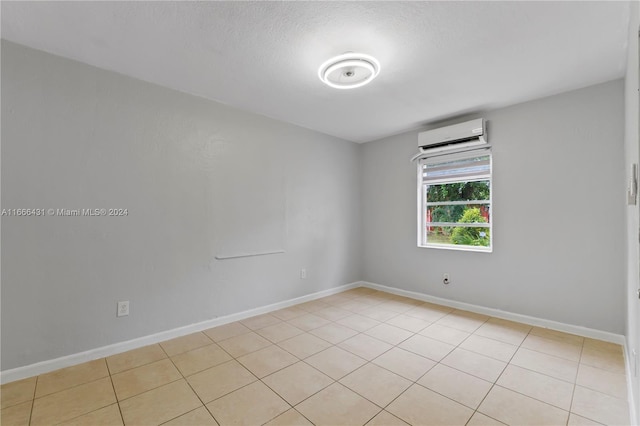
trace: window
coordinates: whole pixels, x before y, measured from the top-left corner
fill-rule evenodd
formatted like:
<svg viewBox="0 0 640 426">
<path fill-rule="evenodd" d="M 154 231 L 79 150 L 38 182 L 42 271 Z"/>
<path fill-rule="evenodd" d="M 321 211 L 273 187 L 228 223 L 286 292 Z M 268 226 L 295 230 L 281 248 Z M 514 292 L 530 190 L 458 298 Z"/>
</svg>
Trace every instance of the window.
<svg viewBox="0 0 640 426">
<path fill-rule="evenodd" d="M 492 159 L 490 151 L 484 149 L 421 159 L 418 164 L 418 182 L 419 187 L 418 206 L 418 246 L 492 252 L 491 182 L 492 172 Z"/>
</svg>

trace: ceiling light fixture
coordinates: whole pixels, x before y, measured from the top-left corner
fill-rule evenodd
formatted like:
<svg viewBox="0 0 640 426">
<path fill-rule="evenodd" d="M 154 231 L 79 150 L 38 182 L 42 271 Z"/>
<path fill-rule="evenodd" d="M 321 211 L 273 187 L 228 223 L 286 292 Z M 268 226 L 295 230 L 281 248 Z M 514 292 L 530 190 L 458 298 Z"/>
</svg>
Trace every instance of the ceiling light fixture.
<svg viewBox="0 0 640 426">
<path fill-rule="evenodd" d="M 332 58 L 322 64 L 318 71 L 318 75 L 321 81 L 331 87 L 338 89 L 350 89 L 360 87 L 369 83 L 379 74 L 380 68 L 380 64 L 374 57 L 365 54 L 349 52 Z"/>
</svg>

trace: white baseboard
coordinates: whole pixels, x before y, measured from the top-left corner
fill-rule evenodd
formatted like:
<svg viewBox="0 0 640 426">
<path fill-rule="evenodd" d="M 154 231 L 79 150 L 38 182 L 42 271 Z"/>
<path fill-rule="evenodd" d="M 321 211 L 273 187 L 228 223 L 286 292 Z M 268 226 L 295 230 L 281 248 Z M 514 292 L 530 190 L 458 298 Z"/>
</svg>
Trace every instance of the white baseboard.
<svg viewBox="0 0 640 426">
<path fill-rule="evenodd" d="M 0 372 L 0 383 L 3 384 L 49 372 L 93 360 L 109 356 L 201 331 L 214 327 L 285 308 L 298 304 L 324 297 L 362 286 L 361 281 L 348 284 L 280 302 L 240 312 L 215 318 L 201 322 L 113 344 L 41 362 Z"/>
<path fill-rule="evenodd" d="M 362 282 L 362 286 L 390 293 L 454 308 L 487 315 L 494 317 L 513 321 L 555 330 L 623 345 L 625 344 L 625 337 L 622 335 L 575 325 L 568 324 L 526 315 L 519 314 L 501 310 L 433 296 L 421 293 L 399 289 L 369 282 Z"/>
<path fill-rule="evenodd" d="M 200 331 L 239 320 L 285 308 L 290 306 L 328 296 L 361 286 L 415 299 L 500 318 L 588 337 L 611 342 L 626 345 L 625 336 L 617 334 L 509 312 L 467 303 L 451 300 L 363 281 L 359 281 L 280 302 L 228 315 L 130 340 L 109 345 L 74 354 L 0 372 L 0 383 L 6 383 L 45 373 L 89 361 L 113 355 Z M 630 370 L 627 364 L 627 375 Z"/>
</svg>

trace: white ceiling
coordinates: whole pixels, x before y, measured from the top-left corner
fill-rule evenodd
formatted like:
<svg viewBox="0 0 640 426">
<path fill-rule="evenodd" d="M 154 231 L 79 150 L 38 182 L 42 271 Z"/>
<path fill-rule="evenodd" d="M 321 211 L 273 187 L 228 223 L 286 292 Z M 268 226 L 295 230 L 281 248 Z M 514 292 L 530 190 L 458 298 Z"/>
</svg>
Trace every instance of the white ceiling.
<svg viewBox="0 0 640 426">
<path fill-rule="evenodd" d="M 465 113 L 491 109 L 622 77 L 625 68 L 629 2 L 194 2 L 1 2 L 2 38 L 110 70 L 353 141 L 364 142 L 412 129 L 430 122 Z M 375 56 L 381 63 L 381 74 L 369 85 L 355 90 L 335 90 L 320 83 L 316 70 L 327 58 L 348 51 L 357 51 Z"/>
</svg>

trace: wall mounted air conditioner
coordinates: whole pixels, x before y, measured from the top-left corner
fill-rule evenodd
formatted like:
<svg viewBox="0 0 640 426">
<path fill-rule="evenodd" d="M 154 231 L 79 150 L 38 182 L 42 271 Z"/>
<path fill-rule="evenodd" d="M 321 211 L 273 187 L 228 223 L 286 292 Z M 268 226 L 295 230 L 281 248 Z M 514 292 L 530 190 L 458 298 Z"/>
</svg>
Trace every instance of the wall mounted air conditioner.
<svg viewBox="0 0 640 426">
<path fill-rule="evenodd" d="M 465 122 L 435 129 L 419 133 L 418 138 L 418 145 L 420 152 L 412 158 L 412 161 L 420 157 L 435 156 L 472 149 L 481 148 L 488 145 L 484 119 L 476 119 Z"/>
</svg>

